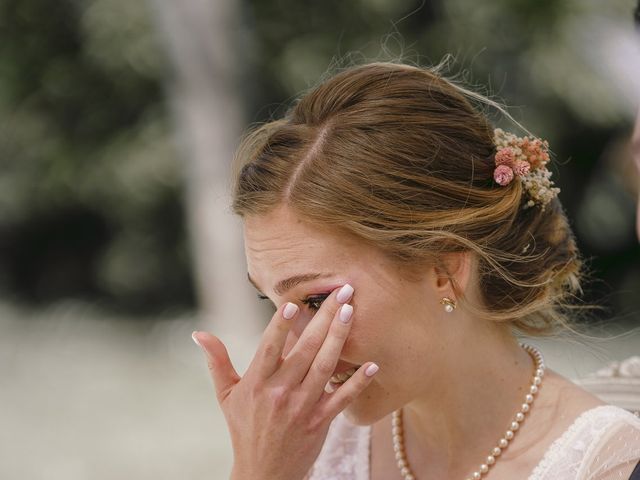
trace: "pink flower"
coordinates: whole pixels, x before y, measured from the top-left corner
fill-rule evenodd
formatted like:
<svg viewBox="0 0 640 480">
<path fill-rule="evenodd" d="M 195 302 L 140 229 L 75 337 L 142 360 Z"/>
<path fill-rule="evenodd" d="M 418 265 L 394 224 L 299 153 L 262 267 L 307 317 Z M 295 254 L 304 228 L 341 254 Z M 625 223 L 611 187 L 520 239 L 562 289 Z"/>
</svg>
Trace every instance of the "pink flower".
<svg viewBox="0 0 640 480">
<path fill-rule="evenodd" d="M 518 160 L 513 167 L 513 169 L 514 173 L 520 176 L 523 176 L 529 173 L 531 167 L 528 161 Z"/>
<path fill-rule="evenodd" d="M 512 181 L 514 177 L 514 173 L 511 167 L 503 164 L 502 165 L 498 165 L 494 171 L 494 179 L 499 185 L 504 186 L 508 185 Z"/>
<path fill-rule="evenodd" d="M 515 159 L 515 153 L 511 147 L 505 147 L 496 153 L 495 157 L 495 161 L 496 165 L 504 165 L 511 166 Z"/>
</svg>

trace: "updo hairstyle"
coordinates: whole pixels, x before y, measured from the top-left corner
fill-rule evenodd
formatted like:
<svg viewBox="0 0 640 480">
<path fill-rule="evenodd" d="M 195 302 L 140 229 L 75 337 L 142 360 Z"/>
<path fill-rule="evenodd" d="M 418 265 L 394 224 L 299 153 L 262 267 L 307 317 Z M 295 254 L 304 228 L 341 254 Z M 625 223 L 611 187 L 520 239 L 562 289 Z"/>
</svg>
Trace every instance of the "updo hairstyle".
<svg viewBox="0 0 640 480">
<path fill-rule="evenodd" d="M 455 297 L 475 314 L 490 321 L 507 322 L 516 330 L 531 335 L 548 335 L 569 322 L 566 313 L 571 299 L 580 289 L 581 262 L 574 237 L 558 198 L 545 207 L 522 208 L 526 201 L 521 182 L 515 181 L 503 188 L 493 181 L 494 159 L 493 126 L 476 104 L 484 98 L 445 79 L 437 70 L 390 63 L 373 63 L 343 70 L 303 95 L 282 119 L 264 124 L 247 135 L 238 150 L 233 209 L 240 216 L 265 214 L 279 205 L 287 205 L 303 219 L 347 232 L 374 246 L 408 272 L 415 272 L 426 265 L 440 264 L 441 253 L 471 251 L 477 256 L 480 305 L 471 305 L 454 284 Z"/>
</svg>

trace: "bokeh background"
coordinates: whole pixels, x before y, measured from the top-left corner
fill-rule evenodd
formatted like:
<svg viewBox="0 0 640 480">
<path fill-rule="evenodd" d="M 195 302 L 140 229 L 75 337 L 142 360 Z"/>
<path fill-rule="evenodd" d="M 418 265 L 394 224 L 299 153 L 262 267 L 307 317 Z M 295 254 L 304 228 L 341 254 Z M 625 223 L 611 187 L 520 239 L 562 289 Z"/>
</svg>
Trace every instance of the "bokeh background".
<svg viewBox="0 0 640 480">
<path fill-rule="evenodd" d="M 638 179 L 630 157 L 629 137 L 640 99 L 640 35 L 633 27 L 633 0 L 327 0 L 319 3 L 282 0 L 153 0 L 134 2 L 123 0 L 1 0 L 0 5 L 0 479 L 226 479 L 233 459 L 224 421 L 217 405 L 202 352 L 191 342 L 190 333 L 199 328 L 217 333 L 227 344 L 239 371 L 245 369 L 270 313 L 247 285 L 239 222 L 229 212 L 230 162 L 244 129 L 281 114 L 295 97 L 334 70 L 365 61 L 386 60 L 432 65 L 448 57 L 449 76 L 506 104 L 512 116 L 551 144 L 556 160 L 554 178 L 593 277 L 585 287 L 585 300 L 602 306 L 588 325 L 596 335 L 615 338 L 588 348 L 563 340 L 537 340 L 552 367 L 573 378 L 640 351 L 640 335 L 622 334 L 640 325 L 640 248 L 633 228 Z"/>
</svg>

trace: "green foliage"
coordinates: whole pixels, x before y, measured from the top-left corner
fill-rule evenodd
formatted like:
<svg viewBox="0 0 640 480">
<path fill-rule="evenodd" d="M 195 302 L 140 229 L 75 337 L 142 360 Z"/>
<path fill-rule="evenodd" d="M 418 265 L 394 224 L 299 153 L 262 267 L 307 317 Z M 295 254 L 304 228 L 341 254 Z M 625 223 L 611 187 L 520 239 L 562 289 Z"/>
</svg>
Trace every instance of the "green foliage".
<svg viewBox="0 0 640 480">
<path fill-rule="evenodd" d="M 62 0 L 53 3 L 42 0 L 6 0 L 0 4 L 0 116 L 0 287 L 35 300 L 50 300 L 65 296 L 86 295 L 129 307 L 154 308 L 193 302 L 182 202 L 182 176 L 162 88 L 172 78 L 147 3 L 122 0 Z M 337 68 L 371 60 L 401 60 L 430 66 L 451 52 L 457 60 L 450 71 L 457 79 L 506 101 L 516 118 L 535 133 L 549 139 L 558 160 L 565 159 L 556 174 L 570 218 L 577 218 L 578 239 L 587 256 L 596 255 L 595 270 L 615 291 L 620 286 L 638 292 L 640 254 L 633 235 L 631 215 L 602 215 L 603 201 L 626 213 L 633 200 L 615 178 L 615 170 L 602 166 L 603 154 L 613 140 L 627 136 L 634 106 L 621 93 L 599 61 L 597 29 L 606 26 L 632 32 L 632 0 L 587 1 L 583 0 L 329 0 L 321 2 L 298 2 L 291 0 L 248 0 L 242 3 L 241 27 L 227 45 L 243 68 L 240 83 L 247 124 L 277 116 L 296 96 Z M 614 187 L 596 192 L 600 202 L 585 201 L 586 192 L 604 176 Z M 639 308 L 637 299 L 619 292 L 612 302 L 621 309 Z M 594 228 L 593 218 L 603 218 L 610 222 L 605 230 L 616 238 L 602 241 L 603 229 Z"/>
<path fill-rule="evenodd" d="M 171 134 L 163 97 L 161 81 L 165 66 L 144 2 L 94 0 L 89 2 L 60 1 L 52 4 L 38 0 L 8 0 L 0 4 L 0 113 L 4 122 L 0 139 L 0 227 L 2 231 L 4 287 L 37 302 L 65 296 L 85 295 L 136 308 L 156 308 L 177 303 L 192 304 L 192 295 L 183 223 L 180 169 L 170 141 Z"/>
</svg>

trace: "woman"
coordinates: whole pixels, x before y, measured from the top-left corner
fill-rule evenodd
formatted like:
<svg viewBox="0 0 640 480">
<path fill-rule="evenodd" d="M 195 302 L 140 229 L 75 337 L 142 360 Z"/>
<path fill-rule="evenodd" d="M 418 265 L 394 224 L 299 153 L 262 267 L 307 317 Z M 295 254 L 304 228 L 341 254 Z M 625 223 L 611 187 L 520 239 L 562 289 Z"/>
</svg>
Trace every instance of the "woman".
<svg viewBox="0 0 640 480">
<path fill-rule="evenodd" d="M 546 142 L 493 129 L 484 114 L 472 106 L 465 91 L 431 71 L 404 65 L 377 63 L 349 69 L 329 79 L 302 97 L 283 119 L 266 124 L 247 137 L 240 150 L 234 209 L 243 219 L 249 279 L 277 308 L 254 358 L 243 378 L 236 373 L 220 340 L 206 332 L 194 332 L 194 338 L 207 355 L 218 398 L 228 424 L 234 452 L 233 479 L 467 479 L 628 479 L 640 457 L 640 420 L 624 410 L 606 404 L 546 367 L 539 351 L 519 344 L 513 332 L 543 335 L 566 323 L 561 311 L 565 301 L 579 289 L 580 261 L 574 240 L 546 166 L 549 159 Z"/>
</svg>

